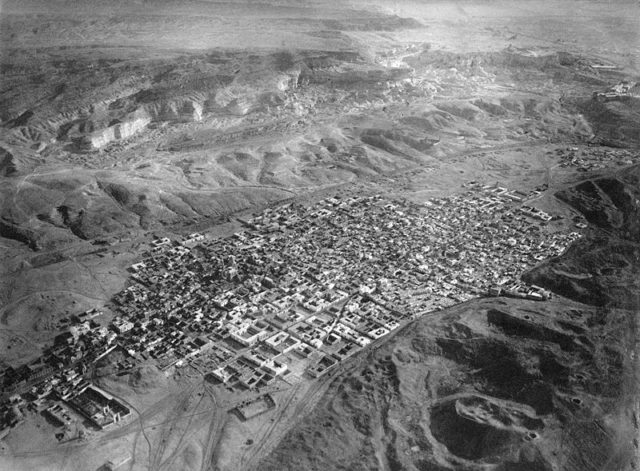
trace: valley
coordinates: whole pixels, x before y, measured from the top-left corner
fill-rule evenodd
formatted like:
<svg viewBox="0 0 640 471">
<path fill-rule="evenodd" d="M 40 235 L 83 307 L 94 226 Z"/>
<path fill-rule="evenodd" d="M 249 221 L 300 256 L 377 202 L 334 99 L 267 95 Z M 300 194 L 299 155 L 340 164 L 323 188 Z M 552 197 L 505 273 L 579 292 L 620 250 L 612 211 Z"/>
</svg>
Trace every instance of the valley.
<svg viewBox="0 0 640 471">
<path fill-rule="evenodd" d="M 4 1 L 0 15 L 0 365 L 5 372 L 36 363 L 96 309 L 89 333 L 79 333 L 86 357 L 74 358 L 64 370 L 75 387 L 93 385 L 76 397 L 107 401 L 129 411 L 115 427 L 100 430 L 59 393 L 14 389 L 7 373 L 2 375 L 3 421 L 14 423 L 0 434 L 0 469 L 119 470 L 201 469 L 560 470 L 633 470 L 638 464 L 637 338 L 640 180 L 640 15 L 634 2 L 431 2 L 366 0 L 306 2 L 120 1 Z M 228 339 L 243 317 L 272 324 L 271 311 L 234 316 L 237 308 L 266 299 L 278 307 L 294 278 L 313 266 L 312 292 L 342 296 L 335 312 L 310 313 L 301 297 L 295 307 L 310 325 L 313 317 L 342 326 L 342 311 L 358 294 L 363 317 L 370 298 L 401 321 L 378 338 L 346 329 L 324 334 L 309 365 L 262 339 L 256 344 L 286 363 L 287 372 L 254 385 L 232 368 L 247 350 Z M 168 342 L 188 333 L 172 347 L 185 361 L 167 366 L 174 357 L 143 350 L 163 328 Z M 195 285 L 222 305 L 188 304 L 177 290 Z M 142 286 L 154 296 L 135 301 L 117 301 Z M 51 419 L 50 404 L 59 404 L 73 420 Z M 225 346 L 207 352 L 196 340 Z M 310 213 L 336 212 L 318 223 Z M 305 342 L 302 335 L 281 325 L 282 332 Z M 245 245 L 260 247 L 249 257 Z"/>
</svg>

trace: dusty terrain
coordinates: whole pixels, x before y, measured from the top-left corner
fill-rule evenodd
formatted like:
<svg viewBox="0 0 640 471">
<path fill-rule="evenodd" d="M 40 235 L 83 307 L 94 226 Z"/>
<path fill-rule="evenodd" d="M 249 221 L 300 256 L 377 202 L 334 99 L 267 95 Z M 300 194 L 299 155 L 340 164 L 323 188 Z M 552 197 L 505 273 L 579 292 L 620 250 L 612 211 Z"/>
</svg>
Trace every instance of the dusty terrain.
<svg viewBox="0 0 640 471">
<path fill-rule="evenodd" d="M 635 435 L 633 407 L 636 399 L 632 370 L 637 366 L 629 354 L 636 342 L 637 320 L 627 311 L 607 310 L 604 314 L 591 307 L 566 301 L 541 304 L 509 301 L 474 301 L 458 308 L 426 316 L 360 362 L 352 372 L 337 377 L 315 410 L 293 428 L 258 469 L 434 469 L 565 470 L 627 469 L 637 450 L 632 444 Z"/>
<path fill-rule="evenodd" d="M 542 189 L 535 206 L 563 214 L 568 228 L 579 213 L 589 226 L 588 236 L 559 258 L 544 263 L 524 277 L 557 293 L 554 301 L 542 303 L 487 298 L 428 315 L 319 381 L 296 383 L 273 393 L 278 408 L 245 424 L 226 412 L 240 401 L 188 369 L 165 376 L 149 367 L 116 377 L 102 364 L 93 373 L 100 384 L 136 409 L 136 419 L 118 429 L 83 439 L 54 440 L 53 427 L 39 416 L 0 444 L 0 469 L 100 469 L 106 462 L 131 457 L 120 469 L 366 469 L 627 470 L 637 452 L 636 318 L 640 303 L 639 192 L 640 98 L 601 102 L 592 96 L 624 80 L 639 80 L 640 18 L 637 2 L 432 2 L 355 0 L 314 2 L 104 1 L 3 1 L 0 21 L 0 365 L 17 365 L 33 358 L 64 328 L 60 320 L 93 307 L 108 308 L 111 297 L 125 286 L 128 269 L 155 236 L 204 230 L 216 237 L 237 231 L 235 216 L 294 198 L 303 201 L 329 194 L 381 191 L 418 201 L 459 191 L 470 180 L 525 190 Z M 602 168 L 583 172 L 561 160 L 565 153 L 609 155 Z"/>
</svg>

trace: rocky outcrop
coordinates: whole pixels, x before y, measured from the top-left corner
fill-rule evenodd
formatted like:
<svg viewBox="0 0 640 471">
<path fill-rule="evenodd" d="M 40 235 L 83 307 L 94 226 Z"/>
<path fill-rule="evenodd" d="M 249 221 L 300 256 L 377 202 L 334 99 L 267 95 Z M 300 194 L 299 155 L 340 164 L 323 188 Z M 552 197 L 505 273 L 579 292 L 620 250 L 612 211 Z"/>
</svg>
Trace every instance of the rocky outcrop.
<svg viewBox="0 0 640 471">
<path fill-rule="evenodd" d="M 38 250 L 37 235 L 34 231 L 17 225 L 11 222 L 0 219 L 0 237 L 13 240 L 24 243 L 34 250 Z"/>
<path fill-rule="evenodd" d="M 144 130 L 152 120 L 145 111 L 138 111 L 129 115 L 121 121 L 105 128 L 99 129 L 81 137 L 76 139 L 76 144 L 83 149 L 90 150 L 94 150 L 102 148 L 116 141 L 127 139 Z"/>
<path fill-rule="evenodd" d="M 159 102 L 148 105 L 145 108 L 154 121 L 185 122 L 197 122 L 202 120 L 203 116 L 203 106 L 201 102 L 191 98 L 179 98 Z"/>
<path fill-rule="evenodd" d="M 16 163 L 14 157 L 12 153 L 5 149 L 0 147 L 0 176 L 4 176 L 9 177 L 13 175 L 18 171 Z"/>
</svg>

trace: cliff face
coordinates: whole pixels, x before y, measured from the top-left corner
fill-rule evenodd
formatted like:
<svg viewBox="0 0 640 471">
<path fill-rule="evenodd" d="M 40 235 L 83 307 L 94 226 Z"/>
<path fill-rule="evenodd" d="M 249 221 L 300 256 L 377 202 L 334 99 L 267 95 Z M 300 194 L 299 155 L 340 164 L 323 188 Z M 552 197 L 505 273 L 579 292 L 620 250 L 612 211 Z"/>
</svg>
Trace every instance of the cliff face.
<svg viewBox="0 0 640 471">
<path fill-rule="evenodd" d="M 102 148 L 116 141 L 127 139 L 144 130 L 152 120 L 146 113 L 138 112 L 126 117 L 121 122 L 93 132 L 81 138 L 77 141 L 80 146 L 88 150 L 94 150 Z"/>
<path fill-rule="evenodd" d="M 189 98 L 163 101 L 142 107 L 118 119 L 113 119 L 116 123 L 93 131 L 75 138 L 76 142 L 82 150 L 97 150 L 115 142 L 128 139 L 145 130 L 151 122 L 197 122 L 202 120 L 203 114 L 203 104 Z"/>
<path fill-rule="evenodd" d="M 197 122 L 202 120 L 203 116 L 203 104 L 195 99 L 189 98 L 177 98 L 179 99 L 167 100 L 145 106 L 154 121 L 183 122 Z"/>
</svg>

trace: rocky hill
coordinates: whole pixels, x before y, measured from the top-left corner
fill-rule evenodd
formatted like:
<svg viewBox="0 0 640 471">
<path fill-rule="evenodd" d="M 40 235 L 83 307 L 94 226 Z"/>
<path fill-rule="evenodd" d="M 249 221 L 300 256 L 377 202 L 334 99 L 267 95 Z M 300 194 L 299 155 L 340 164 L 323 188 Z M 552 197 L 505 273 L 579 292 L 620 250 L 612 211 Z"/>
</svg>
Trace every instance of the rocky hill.
<svg viewBox="0 0 640 471">
<path fill-rule="evenodd" d="M 0 213 L 4 236 L 26 242 L 30 248 L 49 248 L 75 241 L 205 221 L 214 222 L 238 211 L 266 204 L 314 189 L 446 162 L 449 156 L 475 149 L 567 139 L 585 141 L 593 137 L 592 124 L 572 104 L 560 102 L 561 89 L 569 85 L 590 95 L 591 89 L 575 79 L 576 65 L 562 60 L 557 52 L 534 59 L 521 50 L 511 49 L 487 53 L 449 53 L 413 46 L 404 50 L 375 55 L 362 44 L 353 44 L 351 51 L 280 51 L 252 54 L 231 51 L 185 54 L 171 53 L 169 58 L 142 60 L 109 52 L 101 59 L 78 50 L 62 59 L 12 49 L 1 59 L 6 90 L 0 97 L 2 114 L 0 175 L 4 197 Z M 548 88 L 548 96 L 510 89 L 515 79 L 521 87 L 536 90 L 543 84 Z"/>
<path fill-rule="evenodd" d="M 634 166 L 617 174 L 602 176 L 587 180 L 557 193 L 557 197 L 571 206 L 593 225 L 594 233 L 591 237 L 580 241 L 570 248 L 565 256 L 554 259 L 525 275 L 527 281 L 550 288 L 563 295 L 581 302 L 606 308 L 613 307 L 636 309 L 640 306 L 640 247 L 637 243 L 640 239 L 640 167 Z"/>
<path fill-rule="evenodd" d="M 495 470 L 513 471 L 590 470 L 630 470 L 637 451 L 637 424 L 633 409 L 636 386 L 637 363 L 627 354 L 636 347 L 637 318 L 631 312 L 611 309 L 605 313 L 591 307 L 564 301 L 546 303 L 486 300 L 469 303 L 445 313 L 433 313 L 411 325 L 348 372 L 333 379 L 331 387 L 314 411 L 293 428 L 257 469 L 280 470 L 286 469 Z"/>
</svg>

